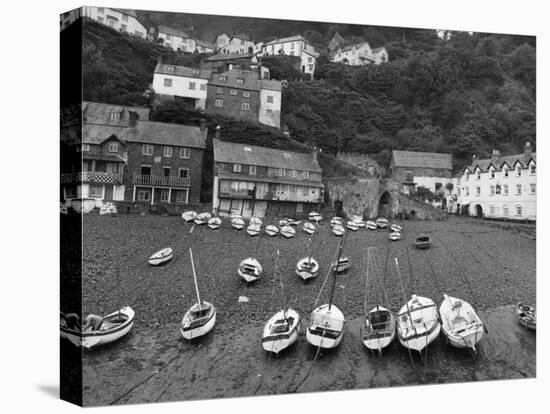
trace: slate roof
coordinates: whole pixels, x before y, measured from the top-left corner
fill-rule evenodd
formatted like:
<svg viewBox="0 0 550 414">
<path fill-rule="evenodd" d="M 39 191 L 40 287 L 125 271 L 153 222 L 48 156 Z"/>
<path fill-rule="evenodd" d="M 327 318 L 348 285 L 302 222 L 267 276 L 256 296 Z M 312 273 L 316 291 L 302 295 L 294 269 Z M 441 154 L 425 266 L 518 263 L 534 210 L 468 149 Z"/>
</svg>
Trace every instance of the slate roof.
<svg viewBox="0 0 550 414">
<path fill-rule="evenodd" d="M 363 43 L 359 43 L 351 45 L 346 46 L 340 49 L 341 52 L 345 52 L 350 50 L 355 47 L 357 49 L 365 45 L 368 45 L 370 49 L 370 46 L 368 42 L 361 42 Z"/>
<path fill-rule="evenodd" d="M 398 167 L 425 168 L 444 169 L 452 170 L 452 154 L 436 153 L 423 152 L 403 151 L 393 150 L 393 155 L 394 165 Z"/>
<path fill-rule="evenodd" d="M 196 78 L 209 79 L 211 75 L 212 69 L 204 67 L 199 69 L 182 66 L 178 66 L 174 65 L 159 63 L 155 69 L 155 73 L 192 78 Z M 169 71 L 167 67 L 172 67 L 175 69 L 173 71 Z"/>
<path fill-rule="evenodd" d="M 137 113 L 140 121 L 149 121 L 150 108 L 134 107 L 112 104 L 84 101 L 82 104 L 82 115 L 86 122 L 93 123 L 99 123 L 111 125 L 126 126 L 128 125 L 129 117 L 129 112 L 133 112 Z M 110 117 L 112 112 L 117 112 L 121 114 L 119 120 L 111 120 Z"/>
<path fill-rule="evenodd" d="M 236 163 L 246 165 L 265 166 L 273 168 L 295 169 L 296 170 L 316 172 L 321 173 L 322 171 L 318 162 L 311 153 L 303 153 L 287 151 L 259 146 L 222 141 L 218 139 L 213 140 L 215 162 L 232 163 Z M 249 151 L 244 148 L 250 149 Z"/>
<path fill-rule="evenodd" d="M 183 31 L 179 29 L 170 27 L 163 25 L 159 25 L 158 28 L 159 33 L 162 33 L 180 37 L 183 38 L 189 38 L 189 35 Z"/>
<path fill-rule="evenodd" d="M 231 36 L 231 38 L 244 39 L 242 40 L 250 41 L 250 36 L 242 33 L 239 34 Z"/>
<path fill-rule="evenodd" d="M 135 142 L 147 144 L 155 144 L 188 147 L 204 149 L 206 146 L 206 140 L 207 130 L 201 131 L 199 127 L 175 124 L 156 122 L 144 122 L 138 121 L 135 127 L 127 127 L 93 124 L 84 124 L 82 134 L 82 142 L 90 144 L 100 144 L 108 138 L 114 135 L 123 142 Z"/>
<path fill-rule="evenodd" d="M 245 54 L 231 53 L 227 54 L 223 53 L 219 53 L 204 59 L 207 61 L 214 61 L 233 60 L 237 60 L 235 59 L 241 60 L 245 59 L 250 60 L 256 56 L 257 55 L 253 53 L 251 54 Z"/>
<path fill-rule="evenodd" d="M 463 171 L 467 168 L 472 172 L 479 166 L 482 172 L 488 171 L 491 164 L 494 166 L 497 171 L 502 169 L 502 168 L 505 163 L 510 167 L 508 168 L 513 168 L 515 163 L 519 161 L 523 167 L 526 167 L 532 159 L 536 162 L 536 154 L 537 153 L 533 152 L 530 157 L 525 154 L 519 154 L 504 156 L 495 157 L 488 159 L 479 159 L 474 162 L 470 165 L 463 168 L 462 171 Z"/>
</svg>

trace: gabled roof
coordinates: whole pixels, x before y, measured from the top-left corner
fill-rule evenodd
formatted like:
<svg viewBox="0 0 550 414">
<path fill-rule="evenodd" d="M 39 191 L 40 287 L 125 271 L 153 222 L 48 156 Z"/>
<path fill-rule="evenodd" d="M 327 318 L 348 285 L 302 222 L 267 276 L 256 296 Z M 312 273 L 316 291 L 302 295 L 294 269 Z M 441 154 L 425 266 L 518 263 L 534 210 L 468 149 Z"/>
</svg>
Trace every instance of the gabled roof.
<svg viewBox="0 0 550 414">
<path fill-rule="evenodd" d="M 452 154 L 423 152 L 403 151 L 393 150 L 393 157 L 395 166 L 400 167 L 445 169 L 452 170 Z"/>
<path fill-rule="evenodd" d="M 246 165 L 265 166 L 265 167 L 291 169 L 321 173 L 322 171 L 317 160 L 312 153 L 303 153 L 287 151 L 259 146 L 222 141 L 218 139 L 213 139 L 214 153 L 214 162 L 234 163 Z"/>
<path fill-rule="evenodd" d="M 250 41 L 250 36 L 242 33 L 238 34 L 231 36 L 231 39 L 235 38 L 244 40 L 249 41 Z"/>
<path fill-rule="evenodd" d="M 206 145 L 206 138 L 207 130 L 202 130 L 198 127 L 176 124 L 156 122 L 144 122 L 138 121 L 135 127 L 125 127 L 105 125 L 89 124 L 84 124 L 82 132 L 82 142 L 92 144 L 100 144 L 112 135 L 125 142 L 135 142 L 147 144 L 156 144 L 197 148 L 204 149 Z"/>
<path fill-rule="evenodd" d="M 83 101 L 82 106 L 82 115 L 85 121 L 89 123 L 103 124 L 117 126 L 124 126 L 128 125 L 129 119 L 129 112 L 134 112 L 139 116 L 139 120 L 148 122 L 149 118 L 150 108 L 134 107 L 112 104 Z M 119 120 L 111 120 L 111 113 L 121 113 Z"/>
<path fill-rule="evenodd" d="M 168 35 L 177 36 L 183 38 L 189 38 L 189 35 L 183 31 L 179 29 L 166 26 L 162 25 L 157 25 L 159 33 L 170 34 Z"/>
<path fill-rule="evenodd" d="M 209 81 L 209 85 L 221 86 L 225 86 L 237 88 L 250 90 L 254 90 L 258 91 L 261 86 L 258 73 L 254 71 L 237 69 L 234 69 L 220 73 L 212 74 Z M 219 77 L 224 75 L 228 80 L 220 80 Z M 238 83 L 236 79 L 242 79 L 244 83 Z"/>
<path fill-rule="evenodd" d="M 177 76 L 193 78 L 209 79 L 212 71 L 210 68 L 193 68 L 182 66 L 158 63 L 155 69 L 155 73 Z M 170 72 L 169 67 L 175 68 Z"/>
<path fill-rule="evenodd" d="M 311 45 L 311 43 L 305 39 L 305 38 L 300 35 L 295 35 L 288 37 L 275 39 L 271 41 L 264 44 L 264 46 L 268 46 L 274 44 L 291 42 L 296 41 L 303 41 Z"/>
<path fill-rule="evenodd" d="M 484 172 L 488 171 L 490 165 L 494 165 L 497 170 L 501 170 L 505 164 L 510 168 L 515 168 L 516 164 L 519 162 L 521 166 L 525 168 L 529 163 L 532 160 L 536 162 L 536 153 L 532 153 L 530 157 L 525 154 L 517 154 L 513 155 L 503 156 L 496 158 L 495 157 L 487 159 L 477 159 L 468 167 L 472 170 L 478 167 Z"/>
<path fill-rule="evenodd" d="M 352 48 L 358 49 L 366 45 L 367 47 L 368 45 L 370 49 L 370 46 L 368 42 L 367 42 L 356 43 L 358 44 L 349 45 L 344 47 L 339 50 L 340 52 L 344 52 L 354 49 Z"/>
</svg>

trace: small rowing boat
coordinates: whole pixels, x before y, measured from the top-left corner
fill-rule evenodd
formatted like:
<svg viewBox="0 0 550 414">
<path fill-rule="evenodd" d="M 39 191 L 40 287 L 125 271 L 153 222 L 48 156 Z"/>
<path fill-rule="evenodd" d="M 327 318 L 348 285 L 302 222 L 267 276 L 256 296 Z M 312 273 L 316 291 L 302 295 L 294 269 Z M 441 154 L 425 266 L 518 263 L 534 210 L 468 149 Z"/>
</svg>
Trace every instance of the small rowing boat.
<svg viewBox="0 0 550 414">
<path fill-rule="evenodd" d="M 336 225 L 332 227 L 332 231 L 336 236 L 340 237 L 344 235 L 346 230 L 345 229 L 342 225 Z"/>
<path fill-rule="evenodd" d="M 250 257 L 245 259 L 239 264 L 238 268 L 238 272 L 239 276 L 243 278 L 248 283 L 255 281 L 259 278 L 263 270 L 262 266 L 257 259 Z"/>
<path fill-rule="evenodd" d="M 198 214 L 194 211 L 187 211 L 183 213 L 182 214 L 182 219 L 186 221 L 186 222 L 190 222 L 194 220 L 197 215 Z"/>
<path fill-rule="evenodd" d="M 442 330 L 449 344 L 457 348 L 468 348 L 476 352 L 476 344 L 482 339 L 484 332 L 484 326 L 481 320 L 469 303 L 459 299 L 444 294 L 444 299 L 440 306 L 439 310 L 442 326 Z"/>
<path fill-rule="evenodd" d="M 255 224 L 250 224 L 247 228 L 246 232 L 251 236 L 255 236 L 259 235 L 261 231 L 261 227 L 259 225 Z"/>
<path fill-rule="evenodd" d="M 421 352 L 426 347 L 438 337 L 441 328 L 435 303 L 431 299 L 414 294 L 408 302 L 400 309 L 397 320 L 397 332 L 400 343 L 407 348 Z"/>
<path fill-rule="evenodd" d="M 286 218 L 287 224 L 291 226 L 299 226 L 301 222 L 301 220 L 297 220 L 290 218 Z"/>
<path fill-rule="evenodd" d="M 366 223 L 366 225 L 367 229 L 372 230 L 376 230 L 378 227 L 376 223 L 377 222 L 371 221 L 373 220 L 368 220 Z"/>
<path fill-rule="evenodd" d="M 278 221 L 278 225 L 279 227 L 283 227 L 288 225 L 288 220 L 286 219 L 282 219 Z"/>
<path fill-rule="evenodd" d="M 273 225 L 269 225 L 265 227 L 265 233 L 272 237 L 277 235 L 279 233 L 279 229 L 277 226 Z"/>
<path fill-rule="evenodd" d="M 222 222 L 220 218 L 218 217 L 212 217 L 212 218 L 208 220 L 208 227 L 214 230 L 219 228 L 220 227 Z"/>
<path fill-rule="evenodd" d="M 235 217 L 231 219 L 231 226 L 236 229 L 238 230 L 242 230 L 245 226 L 245 224 L 244 220 L 240 217 Z"/>
<path fill-rule="evenodd" d="M 421 249 L 427 249 L 430 247 L 431 243 L 431 239 L 429 236 L 425 235 L 421 235 L 416 238 L 415 243 L 416 248 Z"/>
<path fill-rule="evenodd" d="M 280 230 L 281 235 L 282 235 L 286 238 L 290 238 L 294 237 L 296 232 L 294 228 L 289 226 L 290 225 L 285 225 L 287 226 L 283 226 Z"/>
<path fill-rule="evenodd" d="M 167 247 L 151 255 L 148 259 L 149 264 L 156 266 L 166 262 L 172 259 L 173 257 L 173 251 L 171 247 Z"/>
<path fill-rule="evenodd" d="M 394 223 L 390 226 L 390 230 L 393 232 L 402 232 L 402 226 L 399 225 L 395 223 Z"/>
<path fill-rule="evenodd" d="M 401 233 L 397 232 L 393 232 L 389 234 L 389 239 L 393 241 L 397 241 L 401 239 Z"/>
<path fill-rule="evenodd" d="M 333 226 L 338 225 L 342 226 L 343 224 L 343 219 L 340 217 L 335 216 L 335 217 L 332 218 L 330 223 L 332 227 Z"/>
<path fill-rule="evenodd" d="M 116 311 L 103 317 L 99 328 L 90 327 L 83 331 L 75 327 L 69 327 L 64 314 L 61 314 L 60 331 L 61 337 L 66 339 L 78 347 L 82 346 L 87 349 L 100 345 L 110 343 L 119 339 L 127 334 L 131 329 L 134 323 L 135 313 L 131 307 L 126 306 Z"/>
<path fill-rule="evenodd" d="M 195 218 L 193 222 L 197 225 L 202 225 L 208 223 L 208 221 L 211 217 L 211 214 L 207 212 L 206 212 L 198 214 Z"/>
<path fill-rule="evenodd" d="M 379 228 L 383 229 L 388 227 L 389 223 L 389 221 L 385 218 L 379 218 L 376 220 L 376 224 Z"/>
<path fill-rule="evenodd" d="M 341 273 L 346 271 L 350 268 L 351 264 L 351 263 L 350 259 L 344 256 L 341 256 L 338 261 L 338 266 L 336 261 L 331 264 L 331 268 L 337 273 Z"/>
<path fill-rule="evenodd" d="M 521 325 L 528 329 L 532 330 L 536 330 L 536 308 L 533 306 L 527 305 L 520 302 L 517 305 L 515 309 L 518 320 Z"/>
<path fill-rule="evenodd" d="M 350 229 L 352 231 L 357 231 L 359 229 L 359 225 L 355 221 L 351 220 L 352 221 L 348 221 L 346 225 L 348 229 Z"/>
<path fill-rule="evenodd" d="M 264 328 L 262 339 L 262 346 L 265 351 L 269 352 L 273 352 L 276 354 L 292 345 L 298 338 L 301 323 L 299 315 L 295 310 L 288 308 L 279 311 L 269 319 Z"/>
<path fill-rule="evenodd" d="M 316 225 L 310 222 L 304 222 L 303 229 L 306 233 L 310 234 L 310 235 L 315 233 L 316 231 Z"/>
<path fill-rule="evenodd" d="M 396 329 L 396 320 L 394 314 L 384 307 L 378 305 L 369 311 L 363 324 L 361 334 L 364 345 L 369 349 L 381 351 L 381 349 L 389 345 L 394 340 Z"/>
<path fill-rule="evenodd" d="M 318 223 L 322 220 L 322 215 L 316 212 L 312 212 L 309 214 L 309 218 L 310 220 L 315 222 Z"/>
<path fill-rule="evenodd" d="M 317 261 L 312 257 L 307 256 L 301 259 L 297 262 L 296 267 L 296 274 L 301 277 L 305 281 L 314 278 L 318 275 L 319 271 L 319 265 Z"/>
</svg>

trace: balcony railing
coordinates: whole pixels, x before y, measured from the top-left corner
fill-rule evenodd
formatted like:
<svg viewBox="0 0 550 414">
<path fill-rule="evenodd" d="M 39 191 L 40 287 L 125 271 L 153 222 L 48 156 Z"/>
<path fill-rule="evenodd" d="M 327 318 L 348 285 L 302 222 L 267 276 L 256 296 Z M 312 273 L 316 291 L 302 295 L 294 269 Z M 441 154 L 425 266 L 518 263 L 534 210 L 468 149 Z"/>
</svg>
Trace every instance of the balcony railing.
<svg viewBox="0 0 550 414">
<path fill-rule="evenodd" d="M 84 182 L 85 183 L 115 184 L 122 184 L 122 172 L 116 173 L 103 172 L 93 171 L 84 171 L 82 172 L 77 172 L 61 174 L 60 180 L 62 184 L 71 184 Z"/>
<path fill-rule="evenodd" d="M 190 177 L 183 178 L 172 176 L 143 175 L 134 174 L 133 180 L 135 185 L 144 185 L 159 186 L 182 187 L 190 187 Z"/>
</svg>

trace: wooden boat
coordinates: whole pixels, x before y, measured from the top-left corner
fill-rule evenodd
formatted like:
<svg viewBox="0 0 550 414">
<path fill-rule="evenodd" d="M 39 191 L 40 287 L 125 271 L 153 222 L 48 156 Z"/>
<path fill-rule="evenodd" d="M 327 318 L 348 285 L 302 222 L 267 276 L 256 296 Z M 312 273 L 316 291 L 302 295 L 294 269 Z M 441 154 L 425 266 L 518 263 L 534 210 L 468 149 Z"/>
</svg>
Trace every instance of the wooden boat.
<svg viewBox="0 0 550 414">
<path fill-rule="evenodd" d="M 278 221 L 278 225 L 279 227 L 283 227 L 288 225 L 288 220 L 286 219 L 282 219 Z"/>
<path fill-rule="evenodd" d="M 369 349 L 381 351 L 385 347 L 389 345 L 394 340 L 396 329 L 396 319 L 392 312 L 388 309 L 377 304 L 373 309 L 369 311 L 364 321 L 361 334 L 364 345 Z"/>
<path fill-rule="evenodd" d="M 289 309 L 279 311 L 269 319 L 264 328 L 262 339 L 262 346 L 265 351 L 272 352 L 276 354 L 292 345 L 298 338 L 301 322 L 299 315 L 295 310 L 289 308 Z"/>
<path fill-rule="evenodd" d="M 182 219 L 186 221 L 186 222 L 190 222 L 194 220 L 197 215 L 198 214 L 194 211 L 187 211 L 182 213 Z"/>
<path fill-rule="evenodd" d="M 211 217 L 211 214 L 207 212 L 206 212 L 198 214 L 195 218 L 193 222 L 197 225 L 202 225 L 208 223 L 208 221 Z"/>
<path fill-rule="evenodd" d="M 81 346 L 87 349 L 115 341 L 126 335 L 131 329 L 134 323 L 135 313 L 131 307 L 125 306 L 119 310 L 105 316 L 98 330 L 96 330 L 91 327 L 82 332 L 80 329 L 76 329 L 67 325 L 65 315 L 61 314 L 60 333 L 62 338 L 67 339 L 76 346 Z"/>
<path fill-rule="evenodd" d="M 261 219 L 257 217 L 254 216 L 250 218 L 249 224 L 252 224 L 260 226 L 263 224 Z"/>
<path fill-rule="evenodd" d="M 318 223 L 322 220 L 322 215 L 316 212 L 310 212 L 308 217 L 309 217 L 310 220 L 315 222 Z"/>
<path fill-rule="evenodd" d="M 425 235 L 421 235 L 416 238 L 415 243 L 416 248 L 421 249 L 426 249 L 430 247 L 431 243 L 431 239 L 429 236 Z"/>
<path fill-rule="evenodd" d="M 317 261 L 312 257 L 308 256 L 301 259 L 297 262 L 296 267 L 296 274 L 301 277 L 304 281 L 310 279 L 314 278 L 318 275 L 319 271 L 319 265 Z"/>
<path fill-rule="evenodd" d="M 355 221 L 349 220 L 346 225 L 349 230 L 355 231 L 359 230 L 359 226 Z"/>
<path fill-rule="evenodd" d="M 290 238 L 294 237 L 296 232 L 294 228 L 293 228 L 288 225 L 284 226 L 280 229 L 281 236 L 282 235 L 286 238 Z"/>
<path fill-rule="evenodd" d="M 214 230 L 219 228 L 221 226 L 222 220 L 218 217 L 212 217 L 212 218 L 208 220 L 208 227 Z"/>
<path fill-rule="evenodd" d="M 346 230 L 345 229 L 343 226 L 339 225 L 334 225 L 336 226 L 333 226 L 332 230 L 335 235 L 339 237 L 344 235 Z"/>
<path fill-rule="evenodd" d="M 373 220 L 368 220 L 366 223 L 366 228 L 370 230 L 376 230 L 378 227 L 376 223 L 377 222 L 371 221 Z"/>
<path fill-rule="evenodd" d="M 365 222 L 362 217 L 363 216 L 355 215 L 353 216 L 352 217 L 352 221 L 357 224 L 358 228 L 364 228 L 365 226 Z"/>
<path fill-rule="evenodd" d="M 148 259 L 149 264 L 156 266 L 166 262 L 172 259 L 173 257 L 173 251 L 171 247 L 167 247 L 151 255 Z"/>
<path fill-rule="evenodd" d="M 517 304 L 515 309 L 518 320 L 521 325 L 528 329 L 532 330 L 536 330 L 536 309 L 534 306 L 526 305 L 521 302 Z"/>
<path fill-rule="evenodd" d="M 351 264 L 351 263 L 350 259 L 344 256 L 340 256 L 338 262 L 335 261 L 331 263 L 331 269 L 337 273 L 341 273 L 346 271 L 350 268 Z"/>
<path fill-rule="evenodd" d="M 402 226 L 399 225 L 395 223 L 394 223 L 390 226 L 390 230 L 393 232 L 402 232 Z"/>
<path fill-rule="evenodd" d="M 234 217 L 236 218 L 231 219 L 231 226 L 236 229 L 238 230 L 242 230 L 245 226 L 245 223 L 243 219 L 239 217 Z"/>
<path fill-rule="evenodd" d="M 340 217 L 333 217 L 330 222 L 331 226 L 339 225 L 342 226 L 343 224 L 343 219 Z"/>
<path fill-rule="evenodd" d="M 476 344 L 482 339 L 484 332 L 484 326 L 481 320 L 471 305 L 467 302 L 444 294 L 444 299 L 440 305 L 439 312 L 441 320 L 442 330 L 448 341 L 451 345 L 457 348 L 468 348 L 476 352 Z"/>
<path fill-rule="evenodd" d="M 294 226 L 299 226 L 301 222 L 301 220 L 297 220 L 290 218 L 286 218 L 287 224 L 287 225 Z"/>
<path fill-rule="evenodd" d="M 393 232 L 389 234 L 389 239 L 393 241 L 397 241 L 401 239 L 401 233 L 397 232 Z"/>
<path fill-rule="evenodd" d="M 279 229 L 277 226 L 273 225 L 269 225 L 265 227 L 265 233 L 272 237 L 277 235 L 279 233 Z"/>
<path fill-rule="evenodd" d="M 261 231 L 261 227 L 258 225 L 254 224 L 250 224 L 247 228 L 246 232 L 251 236 L 255 236 L 259 235 Z"/>
<path fill-rule="evenodd" d="M 407 348 L 421 352 L 426 347 L 438 337 L 441 328 L 435 303 L 429 298 L 418 296 L 414 294 L 411 298 L 400 310 L 397 319 L 397 332 L 400 343 Z"/>
<path fill-rule="evenodd" d="M 316 231 L 316 225 L 310 222 L 304 222 L 303 229 L 306 233 L 310 234 L 310 235 L 315 233 Z"/>
<path fill-rule="evenodd" d="M 275 270 L 274 274 L 279 277 L 280 287 L 281 285 L 282 309 L 275 313 L 268 321 L 264 327 L 262 338 L 262 347 L 267 351 L 277 354 L 297 341 L 301 323 L 300 316 L 295 310 L 288 308 L 285 299 L 283 281 L 278 271 L 279 252 L 277 249 L 277 260 L 275 266 Z"/>
<path fill-rule="evenodd" d="M 250 257 L 241 261 L 238 267 L 238 272 L 239 276 L 243 278 L 247 282 L 249 283 L 257 280 L 260 276 L 263 271 L 263 269 L 261 265 L 257 259 Z"/>
<path fill-rule="evenodd" d="M 206 301 L 201 301 L 198 286 L 193 257 L 191 248 L 189 249 L 197 298 L 197 302 L 187 311 L 182 320 L 180 330 L 184 338 L 190 340 L 204 335 L 211 331 L 215 324 L 216 318 L 216 309 L 212 304 Z"/>
<path fill-rule="evenodd" d="M 378 227 L 379 228 L 383 229 L 388 227 L 389 223 L 389 221 L 385 218 L 379 218 L 376 220 L 376 224 Z"/>
</svg>

